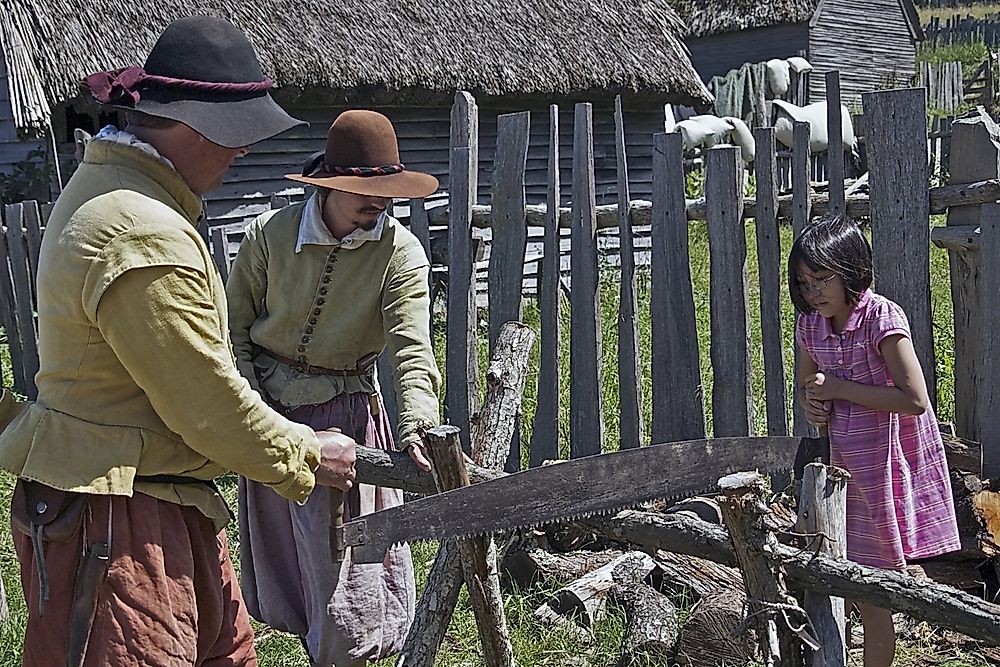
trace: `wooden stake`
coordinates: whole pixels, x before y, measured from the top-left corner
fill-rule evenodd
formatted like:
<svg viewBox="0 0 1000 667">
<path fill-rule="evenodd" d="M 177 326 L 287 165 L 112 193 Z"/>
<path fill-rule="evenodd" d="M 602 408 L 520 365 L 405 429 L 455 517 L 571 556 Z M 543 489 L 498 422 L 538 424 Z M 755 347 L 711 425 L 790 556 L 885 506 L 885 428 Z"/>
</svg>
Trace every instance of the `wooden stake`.
<svg viewBox="0 0 1000 667">
<path fill-rule="evenodd" d="M 473 537 L 457 541 L 459 556 L 466 580 L 483 650 L 484 663 L 488 667 L 513 667 L 515 663 L 503 608 L 503 603 L 500 590 L 495 547 L 489 537 Z M 426 435 L 427 451 L 433 465 L 435 480 L 441 492 L 470 485 L 459 435 L 460 429 L 453 426 L 441 426 L 429 430 Z"/>
<path fill-rule="evenodd" d="M 722 492 L 721 510 L 726 525 L 729 529 L 731 542 L 742 572 L 748 598 L 749 620 L 757 627 L 760 647 L 765 666 L 793 665 L 798 655 L 798 641 L 783 622 L 775 620 L 775 605 L 795 604 L 788 594 L 780 571 L 772 568 L 766 556 L 779 544 L 774 534 L 762 529 L 760 520 L 768 511 L 766 503 L 767 481 L 761 474 L 745 472 L 726 476 L 719 480 L 719 487 Z"/>
<path fill-rule="evenodd" d="M 472 466 L 474 482 L 500 474 L 494 470 L 504 467 L 520 408 L 528 360 L 535 336 L 530 327 L 511 321 L 502 327 L 487 374 L 487 397 L 472 434 L 473 458 L 477 464 L 487 467 Z M 452 539 L 442 543 L 415 612 L 415 617 L 396 663 L 397 667 L 432 667 L 456 605 L 463 580 L 459 548 Z M 406 455 L 398 455 L 392 464 L 381 457 L 393 456 L 388 453 L 376 453 L 379 459 L 359 455 L 359 475 L 363 477 L 382 478 L 388 469 L 399 469 L 398 477 L 383 480 L 392 485 L 406 479 L 414 490 L 426 493 L 436 492 L 432 485 L 418 485 L 413 482 L 425 479 Z"/>
<path fill-rule="evenodd" d="M 809 535 L 814 551 L 841 560 L 846 559 L 846 487 L 850 474 L 845 470 L 816 463 L 806 465 L 803 479 L 798 520 L 796 527 L 797 532 Z M 807 663 L 813 667 L 846 667 L 846 649 L 844 599 L 806 590 L 803 597 L 803 607 L 812 623 L 815 636 L 820 645 L 820 649 L 807 655 Z"/>
</svg>

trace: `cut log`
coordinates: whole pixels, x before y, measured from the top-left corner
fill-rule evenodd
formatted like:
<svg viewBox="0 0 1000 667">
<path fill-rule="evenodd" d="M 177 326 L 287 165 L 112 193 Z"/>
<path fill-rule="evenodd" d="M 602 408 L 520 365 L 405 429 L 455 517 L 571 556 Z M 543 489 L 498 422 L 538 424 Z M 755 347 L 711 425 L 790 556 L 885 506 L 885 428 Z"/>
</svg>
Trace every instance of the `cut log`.
<svg viewBox="0 0 1000 667">
<path fill-rule="evenodd" d="M 740 572 L 736 569 L 709 560 L 687 555 L 681 555 L 661 550 L 654 555 L 657 568 L 652 574 L 652 584 L 662 592 L 670 591 L 679 594 L 689 592 L 696 601 L 723 590 L 740 588 L 743 584 Z"/>
<path fill-rule="evenodd" d="M 668 513 L 676 513 L 681 512 L 710 523 L 718 525 L 722 525 L 722 517 L 721 510 L 718 503 L 714 498 L 698 497 L 693 497 L 678 502 L 665 511 Z"/>
<path fill-rule="evenodd" d="M 646 566 L 653 561 L 645 559 L 633 558 L 619 565 L 612 575 L 613 583 L 611 600 L 625 612 L 626 624 L 619 667 L 630 667 L 634 665 L 667 664 L 674 652 L 679 633 L 678 611 L 671 601 L 645 583 L 649 571 Z"/>
<path fill-rule="evenodd" d="M 954 433 L 942 430 L 942 438 L 946 455 L 947 464 L 950 471 L 960 471 L 978 476 L 982 475 L 982 447 L 980 443 L 958 437 Z"/>
<path fill-rule="evenodd" d="M 740 637 L 735 634 L 743 623 L 746 604 L 746 593 L 740 588 L 723 588 L 708 594 L 695 605 L 681 630 L 676 657 L 677 663 L 686 667 L 717 667 L 721 665 L 745 665 L 754 661 L 759 657 L 755 651 L 756 635 L 752 630 Z"/>
<path fill-rule="evenodd" d="M 614 583 L 613 576 L 616 568 L 625 566 L 637 572 L 643 571 L 643 578 L 655 568 L 655 563 L 649 555 L 639 552 L 629 552 L 619 556 L 609 563 L 587 574 L 559 590 L 535 611 L 535 616 L 544 622 L 554 623 L 561 617 L 571 617 L 580 627 L 590 630 L 603 617 L 608 596 Z"/>
<path fill-rule="evenodd" d="M 598 551 L 579 551 L 567 553 L 551 553 L 538 548 L 534 549 L 511 551 L 505 558 L 502 565 L 502 582 L 506 585 L 512 584 L 523 590 L 528 590 L 538 587 L 553 587 L 567 584 L 607 564 L 621 556 L 623 552 L 614 550 Z"/>
</svg>

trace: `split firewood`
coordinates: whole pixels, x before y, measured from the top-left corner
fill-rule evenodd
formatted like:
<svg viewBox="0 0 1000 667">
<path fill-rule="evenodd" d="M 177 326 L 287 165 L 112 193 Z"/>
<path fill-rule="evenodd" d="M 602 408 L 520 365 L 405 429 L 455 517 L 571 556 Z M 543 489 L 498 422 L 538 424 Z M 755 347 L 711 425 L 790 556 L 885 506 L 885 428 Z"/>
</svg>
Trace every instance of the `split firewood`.
<svg viewBox="0 0 1000 667">
<path fill-rule="evenodd" d="M 607 564 L 621 556 L 623 552 L 615 550 L 593 551 L 579 551 L 567 553 L 550 553 L 542 549 L 535 548 L 524 550 L 516 550 L 507 554 L 502 565 L 502 581 L 507 587 L 512 584 L 523 590 L 528 590 L 538 587 L 553 587 L 567 584 Z"/>
<path fill-rule="evenodd" d="M 657 567 L 652 574 L 652 584 L 660 591 L 668 590 L 674 593 L 690 592 L 696 601 L 720 591 L 743 587 L 742 577 L 738 570 L 712 561 L 688 555 L 680 555 L 668 551 L 658 550 L 654 557 Z"/>
<path fill-rule="evenodd" d="M 612 574 L 611 600 L 625 613 L 626 625 L 619 667 L 628 667 L 641 664 L 666 664 L 673 654 L 679 634 L 678 610 L 668 598 L 645 583 L 652 560 L 644 554 L 645 558 L 629 558 L 617 565 Z"/>
<path fill-rule="evenodd" d="M 688 515 L 716 525 L 722 525 L 722 517 L 721 510 L 718 503 L 714 498 L 702 497 L 699 496 L 686 499 L 678 502 L 666 510 L 666 513 L 684 513 Z"/>
<path fill-rule="evenodd" d="M 613 575 L 616 569 L 623 566 L 631 567 L 635 573 L 641 572 L 644 579 L 655 567 L 655 563 L 650 555 L 640 552 L 629 552 L 619 556 L 604 566 L 590 572 L 557 591 L 535 611 L 535 616 L 544 622 L 557 623 L 563 618 L 570 617 L 582 628 L 592 630 L 595 624 L 604 616 L 607 599 L 614 584 Z"/>
<path fill-rule="evenodd" d="M 708 594 L 696 603 L 681 630 L 677 649 L 676 662 L 686 667 L 716 667 L 720 665 L 744 665 L 759 659 L 756 650 L 756 634 L 752 630 L 740 635 L 736 634 L 743 624 L 746 605 L 746 595 L 742 588 L 720 588 Z"/>
</svg>

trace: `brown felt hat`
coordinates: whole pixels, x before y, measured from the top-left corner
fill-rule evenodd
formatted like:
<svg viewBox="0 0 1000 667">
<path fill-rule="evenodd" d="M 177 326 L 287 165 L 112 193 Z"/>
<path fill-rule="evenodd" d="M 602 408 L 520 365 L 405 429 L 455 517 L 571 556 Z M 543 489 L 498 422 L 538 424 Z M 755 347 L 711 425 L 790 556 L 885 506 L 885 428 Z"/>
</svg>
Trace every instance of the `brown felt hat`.
<svg viewBox="0 0 1000 667">
<path fill-rule="evenodd" d="M 389 119 L 380 113 L 364 110 L 348 110 L 339 115 L 329 129 L 325 151 L 316 153 L 306 161 L 301 174 L 287 174 L 286 178 L 316 186 L 354 194 L 393 198 L 422 198 L 434 193 L 438 186 L 438 179 L 431 175 L 407 170 L 400 160 L 395 131 Z"/>
</svg>

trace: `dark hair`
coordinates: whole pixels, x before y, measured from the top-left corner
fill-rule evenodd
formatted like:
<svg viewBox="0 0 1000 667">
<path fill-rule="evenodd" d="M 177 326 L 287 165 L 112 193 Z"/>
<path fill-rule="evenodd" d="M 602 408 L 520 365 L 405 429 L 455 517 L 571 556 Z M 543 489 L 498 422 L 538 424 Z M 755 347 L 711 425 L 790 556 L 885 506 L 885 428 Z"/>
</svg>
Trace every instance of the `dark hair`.
<svg viewBox="0 0 1000 667">
<path fill-rule="evenodd" d="M 791 299 L 797 311 L 804 314 L 814 312 L 799 289 L 798 268 L 802 262 L 813 271 L 828 270 L 840 276 L 843 282 L 847 301 L 852 304 L 857 303 L 864 291 L 870 287 L 873 281 L 872 247 L 854 219 L 842 215 L 828 214 L 809 224 L 795 240 L 788 258 L 788 283 Z"/>
</svg>

